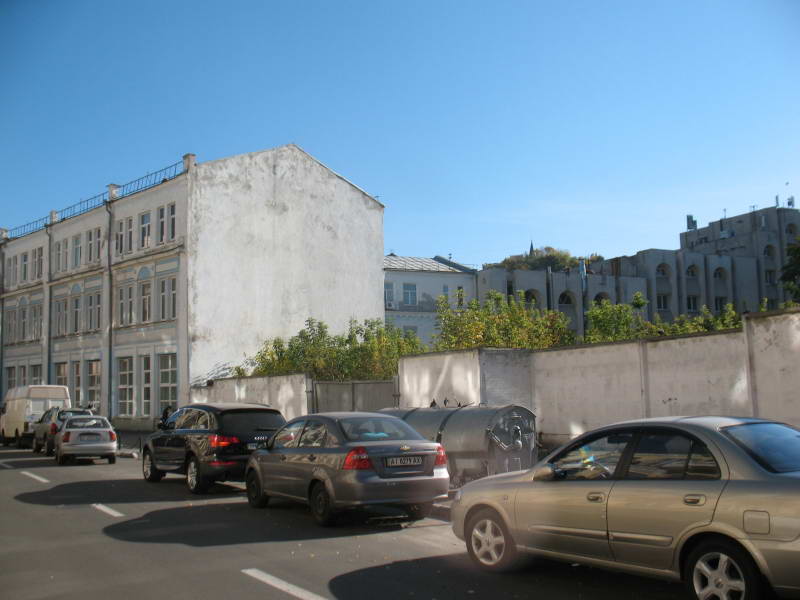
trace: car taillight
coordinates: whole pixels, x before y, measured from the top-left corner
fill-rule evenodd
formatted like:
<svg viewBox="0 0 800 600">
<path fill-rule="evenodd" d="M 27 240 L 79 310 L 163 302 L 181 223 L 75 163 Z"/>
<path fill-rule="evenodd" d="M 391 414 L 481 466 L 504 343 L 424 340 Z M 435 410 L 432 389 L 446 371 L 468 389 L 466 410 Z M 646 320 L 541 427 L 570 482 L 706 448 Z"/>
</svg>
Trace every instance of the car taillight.
<svg viewBox="0 0 800 600">
<path fill-rule="evenodd" d="M 57 433 L 57 427 L 55 423 L 52 423 L 50 427 L 50 432 L 53 436 L 54 435 Z"/>
<path fill-rule="evenodd" d="M 347 470 L 369 470 L 373 469 L 373 465 L 365 447 L 358 447 L 348 452 L 343 463 L 342 469 Z"/>
<path fill-rule="evenodd" d="M 237 437 L 233 436 L 227 436 L 215 434 L 209 435 L 209 440 L 210 446 L 214 448 L 218 448 L 227 447 L 231 445 L 240 443 L 240 441 Z"/>
<path fill-rule="evenodd" d="M 62 442 L 69 442 L 70 440 L 70 438 L 71 432 L 68 431 L 64 433 L 62 440 Z"/>
<path fill-rule="evenodd" d="M 444 449 L 440 444 L 437 448 L 437 452 L 435 462 L 435 466 L 447 466 L 447 457 Z"/>
<path fill-rule="evenodd" d="M 110 441 L 116 441 L 117 439 L 117 435 L 114 431 L 110 431 L 109 433 L 109 437 Z"/>
</svg>

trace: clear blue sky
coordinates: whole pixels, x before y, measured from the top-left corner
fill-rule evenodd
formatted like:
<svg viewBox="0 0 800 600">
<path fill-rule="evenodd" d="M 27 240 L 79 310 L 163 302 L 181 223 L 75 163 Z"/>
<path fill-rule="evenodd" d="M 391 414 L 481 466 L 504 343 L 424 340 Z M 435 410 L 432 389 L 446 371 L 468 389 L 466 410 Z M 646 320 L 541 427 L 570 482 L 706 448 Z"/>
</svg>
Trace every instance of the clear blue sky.
<svg viewBox="0 0 800 600">
<path fill-rule="evenodd" d="M 475 265 L 525 250 L 530 243 L 613 256 L 652 247 L 675 248 L 689 212 L 701 223 L 774 203 L 775 194 L 800 196 L 800 2 L 793 0 L 657 2 L 551 2 L 311 1 L 0 1 L 0 226 L 17 226 L 102 191 L 108 182 L 122 183 L 178 160 L 187 151 L 203 161 L 294 142 L 385 203 L 385 249 L 402 255 L 429 256 L 452 253 L 454 259 Z"/>
</svg>

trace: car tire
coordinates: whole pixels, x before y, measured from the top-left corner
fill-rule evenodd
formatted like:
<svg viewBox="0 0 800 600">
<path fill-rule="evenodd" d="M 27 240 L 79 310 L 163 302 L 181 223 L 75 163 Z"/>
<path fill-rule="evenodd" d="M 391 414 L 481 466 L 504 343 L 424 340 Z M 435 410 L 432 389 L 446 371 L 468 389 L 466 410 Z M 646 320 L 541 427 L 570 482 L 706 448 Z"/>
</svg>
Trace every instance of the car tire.
<svg viewBox="0 0 800 600">
<path fill-rule="evenodd" d="M 309 495 L 309 502 L 312 514 L 317 523 L 324 527 L 329 527 L 334 525 L 336 521 L 336 514 L 333 508 L 331 499 L 324 483 L 318 481 L 313 486 Z"/>
<path fill-rule="evenodd" d="M 246 489 L 248 502 L 251 507 L 258 509 L 265 508 L 268 504 L 269 498 L 264 492 L 257 474 L 253 469 L 247 474 L 246 481 Z"/>
<path fill-rule="evenodd" d="M 741 591 L 739 596 L 751 600 L 764 600 L 769 597 L 770 590 L 752 557 L 736 543 L 720 538 L 701 543 L 688 555 L 683 569 L 685 586 L 691 599 L 703 597 L 703 591 L 710 587 L 721 592 L 729 590 Z"/>
<path fill-rule="evenodd" d="M 159 482 L 164 477 L 164 473 L 158 469 L 156 467 L 151 454 L 149 451 L 145 450 L 142 456 L 142 470 L 144 479 L 149 482 Z"/>
<path fill-rule="evenodd" d="M 481 509 L 469 518 L 465 530 L 466 543 L 469 556 L 479 567 L 487 571 L 502 572 L 511 570 L 519 565 L 519 555 L 515 542 L 503 520 L 497 512 L 491 509 Z"/>
<path fill-rule="evenodd" d="M 106 457 L 108 461 L 108 464 L 115 464 L 116 462 L 116 456 L 114 455 L 109 455 Z"/>
<path fill-rule="evenodd" d="M 190 492 L 194 494 L 202 494 L 206 492 L 209 487 L 210 483 L 207 479 L 202 476 L 200 469 L 200 465 L 198 460 L 195 456 L 191 456 L 187 462 L 186 471 L 186 482 Z"/>
<path fill-rule="evenodd" d="M 428 517 L 433 509 L 433 502 L 424 502 L 426 503 L 421 503 L 406 505 L 404 509 L 410 519 L 414 521 L 421 520 Z"/>
</svg>

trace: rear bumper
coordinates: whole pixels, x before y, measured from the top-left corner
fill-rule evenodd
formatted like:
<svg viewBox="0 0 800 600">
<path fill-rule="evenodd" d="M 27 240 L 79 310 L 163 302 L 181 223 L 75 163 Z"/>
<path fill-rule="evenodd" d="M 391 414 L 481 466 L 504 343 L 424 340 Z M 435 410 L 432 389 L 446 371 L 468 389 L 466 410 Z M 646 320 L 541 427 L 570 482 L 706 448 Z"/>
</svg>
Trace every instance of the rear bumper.
<svg viewBox="0 0 800 600">
<path fill-rule="evenodd" d="M 78 456 L 105 456 L 117 453 L 117 442 L 104 442 L 93 444 L 62 444 L 59 448 L 61 455 Z"/>
<path fill-rule="evenodd" d="M 768 578 L 775 589 L 782 597 L 793 598 L 800 598 L 800 572 L 797 567 L 800 563 L 800 537 L 791 542 L 769 541 L 764 540 L 752 541 L 763 558 L 769 571 Z"/>
<path fill-rule="evenodd" d="M 449 475 L 446 468 L 436 468 L 432 476 L 421 476 L 402 478 L 381 478 L 373 471 L 358 471 L 340 472 L 333 482 L 334 494 L 334 507 L 349 507 L 386 504 L 418 504 L 448 499 Z"/>
<path fill-rule="evenodd" d="M 241 457 L 231 458 L 221 457 L 217 460 L 222 464 L 216 465 L 212 461 L 204 462 L 201 467 L 203 477 L 216 481 L 224 481 L 228 480 L 237 481 L 244 481 L 245 468 L 249 457 L 239 458 Z"/>
</svg>

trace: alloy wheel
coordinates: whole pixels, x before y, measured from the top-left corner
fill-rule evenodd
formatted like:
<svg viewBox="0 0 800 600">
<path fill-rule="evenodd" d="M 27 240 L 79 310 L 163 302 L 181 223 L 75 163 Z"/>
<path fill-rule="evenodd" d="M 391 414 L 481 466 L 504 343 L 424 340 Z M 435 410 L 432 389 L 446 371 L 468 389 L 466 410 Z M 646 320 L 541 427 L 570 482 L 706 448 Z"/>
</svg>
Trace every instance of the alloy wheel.
<svg viewBox="0 0 800 600">
<path fill-rule="evenodd" d="M 476 524 L 473 528 L 471 538 L 472 549 L 476 558 L 483 564 L 487 566 L 495 566 L 502 560 L 506 544 L 505 537 L 500 527 L 492 519 L 483 519 Z"/>
<path fill-rule="evenodd" d="M 742 571 L 735 561 L 729 556 L 720 552 L 711 552 L 703 555 L 695 564 L 693 574 L 693 583 L 695 594 L 699 600 L 743 600 L 746 596 L 746 586 Z"/>
</svg>

